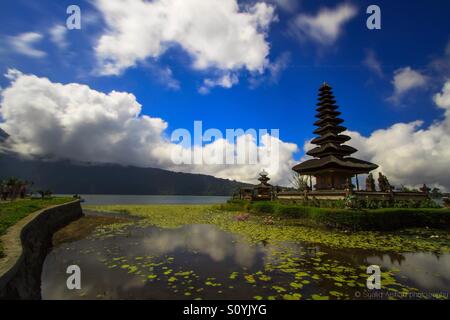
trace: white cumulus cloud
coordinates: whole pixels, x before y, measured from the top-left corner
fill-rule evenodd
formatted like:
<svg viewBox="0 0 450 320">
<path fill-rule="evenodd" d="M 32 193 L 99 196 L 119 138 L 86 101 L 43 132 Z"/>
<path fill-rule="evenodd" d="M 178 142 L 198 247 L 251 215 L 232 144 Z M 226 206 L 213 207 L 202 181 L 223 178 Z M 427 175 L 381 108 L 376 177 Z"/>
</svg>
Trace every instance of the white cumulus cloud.
<svg viewBox="0 0 450 320">
<path fill-rule="evenodd" d="M 281 9 L 289 13 L 295 12 L 298 8 L 299 6 L 300 0 L 269 0 L 268 2 L 274 3 Z"/>
<path fill-rule="evenodd" d="M 340 5 L 335 8 L 321 8 L 316 15 L 302 14 L 297 15 L 290 23 L 290 31 L 302 41 L 309 39 L 321 45 L 330 45 L 334 43 L 342 33 L 343 26 L 351 19 L 357 15 L 357 8 L 350 4 L 345 3 Z"/>
<path fill-rule="evenodd" d="M 205 79 L 202 86 L 199 89 L 199 93 L 204 94 L 205 94 L 209 93 L 211 89 L 218 86 L 224 88 L 230 88 L 239 82 L 239 81 L 238 77 L 234 74 L 230 73 L 228 73 L 216 79 Z"/>
<path fill-rule="evenodd" d="M 286 143 L 275 136 L 263 134 L 258 144 L 247 132 L 231 142 L 224 139 L 214 140 L 201 147 L 203 164 L 176 164 L 173 160 L 173 155 L 190 153 L 192 145 L 184 146 L 171 141 L 167 137 L 166 129 L 168 125 L 163 119 L 151 117 L 141 113 L 142 107 L 133 94 L 113 91 L 109 93 L 96 91 L 85 85 L 76 83 L 65 84 L 55 83 L 46 78 L 23 74 L 17 70 L 9 70 L 6 76 L 12 83 L 1 92 L 0 118 L 4 120 L 0 125 L 10 136 L 11 149 L 23 155 L 48 157 L 98 163 L 115 163 L 145 167 L 156 167 L 177 171 L 209 174 L 218 177 L 253 182 L 262 168 L 267 169 L 275 183 L 288 183 L 293 163 L 292 156 L 298 147 L 294 144 Z M 228 145 L 235 146 L 245 145 L 250 150 L 258 150 L 261 157 L 256 163 L 236 164 L 215 164 L 214 160 L 222 152 L 226 153 L 237 149 L 224 148 Z M 274 144 L 278 145 L 278 158 L 264 157 Z"/>
<path fill-rule="evenodd" d="M 434 95 L 434 100 L 437 106 L 445 111 L 443 120 L 435 121 L 426 128 L 420 120 L 408 123 L 397 123 L 388 128 L 374 131 L 370 136 L 365 137 L 356 132 L 348 132 L 352 139 L 349 143 L 360 150 L 356 155 L 380 165 L 380 170 L 388 176 L 393 184 L 398 186 L 402 184 L 416 186 L 425 183 L 443 187 L 450 191 L 450 80 L 448 80 L 440 93 Z"/>
<path fill-rule="evenodd" d="M 280 54 L 273 62 L 269 63 L 266 69 L 266 73 L 261 75 L 262 74 L 253 74 L 253 77 L 249 78 L 250 87 L 255 88 L 264 83 L 273 84 L 277 84 L 279 81 L 283 72 L 288 68 L 291 60 L 291 53 L 286 51 Z"/>
<path fill-rule="evenodd" d="M 240 7 L 237 0 L 156 0 L 152 1 L 136 0 L 96 0 L 95 4 L 103 16 L 106 22 L 106 29 L 103 35 L 99 39 L 95 49 L 99 64 L 99 72 L 104 75 L 117 75 L 143 61 L 149 58 L 158 58 L 173 46 L 179 47 L 190 55 L 193 61 L 192 65 L 196 69 L 203 70 L 211 68 L 228 71 L 243 69 L 262 72 L 266 66 L 270 47 L 266 38 L 270 24 L 275 18 L 274 7 L 263 2 L 258 2 L 250 6 Z"/>
<path fill-rule="evenodd" d="M 394 89 L 394 94 L 388 99 L 394 103 L 399 103 L 402 97 L 408 92 L 414 89 L 424 88 L 427 84 L 427 77 L 420 72 L 415 70 L 408 66 L 408 67 L 401 68 L 394 71 L 394 76 L 392 82 Z"/>
<path fill-rule="evenodd" d="M 450 125 L 450 80 L 447 80 L 441 92 L 436 94 L 433 98 L 437 106 L 445 110 L 445 115 L 449 125 Z"/>
<path fill-rule="evenodd" d="M 39 33 L 35 32 L 27 32 L 15 36 L 9 37 L 9 42 L 13 49 L 17 52 L 24 55 L 35 58 L 41 58 L 46 56 L 46 52 L 34 48 L 34 44 L 35 45 L 43 39 L 43 35 Z"/>
<path fill-rule="evenodd" d="M 2 101 L 0 113 L 4 121 L 2 128 L 11 135 L 14 142 L 14 149 L 21 153 L 31 155 L 47 155 L 59 158 L 66 158 L 83 161 L 104 162 L 110 162 L 138 164 L 153 158 L 150 149 L 140 148 L 146 144 L 159 143 L 159 137 L 168 125 L 162 119 L 145 116 L 139 116 L 141 108 L 134 95 L 127 93 L 113 91 L 107 94 L 92 90 L 88 86 L 75 83 L 67 84 L 54 83 L 46 78 L 42 78 L 32 75 L 26 75 L 11 69 L 7 74 L 13 83 L 2 92 Z"/>
<path fill-rule="evenodd" d="M 68 44 L 68 43 L 66 38 L 68 29 L 63 25 L 54 25 L 53 27 L 49 29 L 50 38 L 53 43 L 58 47 L 61 49 L 63 49 L 67 48 Z"/>
</svg>

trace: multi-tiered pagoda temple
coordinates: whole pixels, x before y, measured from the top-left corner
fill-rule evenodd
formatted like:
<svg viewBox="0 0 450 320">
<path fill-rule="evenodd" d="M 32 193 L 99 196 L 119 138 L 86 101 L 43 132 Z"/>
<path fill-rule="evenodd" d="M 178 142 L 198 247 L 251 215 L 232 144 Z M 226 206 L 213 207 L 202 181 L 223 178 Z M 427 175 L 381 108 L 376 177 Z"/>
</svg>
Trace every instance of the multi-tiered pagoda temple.
<svg viewBox="0 0 450 320">
<path fill-rule="evenodd" d="M 260 177 L 258 179 L 260 182 L 260 184 L 256 185 L 254 189 L 256 199 L 268 199 L 268 200 L 272 199 L 273 191 L 272 193 L 273 186 L 267 182 L 271 179 L 268 177 L 268 173 L 264 170 L 260 173 Z"/>
<path fill-rule="evenodd" d="M 348 180 L 358 174 L 365 174 L 379 167 L 372 163 L 354 158 L 349 156 L 357 151 L 354 147 L 342 144 L 352 139 L 350 137 L 341 133 L 347 130 L 345 127 L 340 125 L 344 121 L 337 116 L 341 115 L 332 92 L 332 88 L 326 82 L 319 88 L 319 99 L 316 117 L 319 119 L 313 124 L 318 127 L 313 133 L 319 136 L 312 140 L 312 143 L 318 146 L 306 152 L 308 155 L 314 157 L 314 159 L 308 160 L 292 168 L 301 175 L 315 176 L 316 180 L 315 190 L 342 190 L 346 188 Z"/>
</svg>

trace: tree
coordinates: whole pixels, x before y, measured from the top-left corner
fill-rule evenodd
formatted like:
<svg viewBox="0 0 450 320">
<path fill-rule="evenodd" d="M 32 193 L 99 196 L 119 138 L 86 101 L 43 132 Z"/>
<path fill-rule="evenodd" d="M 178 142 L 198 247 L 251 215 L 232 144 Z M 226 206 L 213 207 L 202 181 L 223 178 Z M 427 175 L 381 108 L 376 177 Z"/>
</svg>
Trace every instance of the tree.
<svg viewBox="0 0 450 320">
<path fill-rule="evenodd" d="M 440 189 L 435 187 L 431 190 L 430 194 L 431 198 L 433 198 L 438 199 L 443 197 L 443 195 Z"/>
<path fill-rule="evenodd" d="M 29 187 L 30 183 L 26 181 L 22 181 L 14 177 L 11 177 L 3 181 L 0 181 L 0 198 L 5 201 L 9 198 L 10 200 L 14 200 L 18 197 L 23 198 L 26 196 L 28 187 Z"/>
<path fill-rule="evenodd" d="M 11 177 L 6 180 L 6 184 L 8 192 L 8 196 L 11 200 L 15 200 L 19 195 L 21 183 L 21 181 L 15 177 Z"/>
<path fill-rule="evenodd" d="M 52 194 L 53 193 L 49 190 L 39 190 L 36 192 L 40 194 L 42 199 L 44 199 L 46 197 L 50 197 Z"/>
<path fill-rule="evenodd" d="M 381 192 L 391 192 L 391 191 L 393 188 L 393 186 L 391 186 L 389 181 L 387 177 L 380 172 L 379 174 L 378 181 L 379 188 Z"/>
<path fill-rule="evenodd" d="M 310 189 L 308 185 L 308 178 L 305 176 L 300 175 L 298 172 L 294 172 L 291 179 L 289 179 L 290 182 L 296 190 L 301 191 L 305 191 Z"/>
<path fill-rule="evenodd" d="M 9 191 L 8 193 L 8 188 L 6 184 L 6 181 L 0 181 L 0 194 L 1 200 L 6 201 L 8 197 Z"/>
</svg>

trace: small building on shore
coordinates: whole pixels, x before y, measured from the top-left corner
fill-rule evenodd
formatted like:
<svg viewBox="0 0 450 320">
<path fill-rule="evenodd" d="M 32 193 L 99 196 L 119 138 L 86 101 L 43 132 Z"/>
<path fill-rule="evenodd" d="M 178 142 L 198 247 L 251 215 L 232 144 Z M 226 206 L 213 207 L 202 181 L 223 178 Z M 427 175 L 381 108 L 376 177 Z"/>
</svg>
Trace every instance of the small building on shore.
<svg viewBox="0 0 450 320">
<path fill-rule="evenodd" d="M 270 179 L 267 172 L 264 170 L 260 173 L 260 177 L 257 179 L 261 182 L 259 184 L 255 186 L 254 191 L 254 199 L 257 200 L 272 200 L 274 197 L 274 186 L 268 183 Z"/>
<path fill-rule="evenodd" d="M 259 175 L 258 180 L 261 182 L 253 187 L 241 188 L 239 191 L 239 199 L 256 201 L 259 200 L 272 200 L 276 198 L 276 193 L 279 188 L 268 183 L 270 179 L 267 172 L 264 169 Z"/>
</svg>

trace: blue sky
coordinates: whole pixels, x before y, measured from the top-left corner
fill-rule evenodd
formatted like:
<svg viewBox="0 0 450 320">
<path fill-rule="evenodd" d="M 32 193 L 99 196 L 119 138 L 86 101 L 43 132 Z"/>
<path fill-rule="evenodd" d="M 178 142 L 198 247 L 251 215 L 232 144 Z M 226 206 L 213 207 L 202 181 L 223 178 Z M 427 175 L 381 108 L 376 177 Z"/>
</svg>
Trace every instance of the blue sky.
<svg viewBox="0 0 450 320">
<path fill-rule="evenodd" d="M 36 1 L 14 0 L 0 3 L 0 17 L 2 24 L 0 35 L 0 69 L 2 74 L 13 68 L 25 73 L 47 78 L 53 82 L 86 84 L 93 90 L 107 93 L 113 90 L 132 93 L 143 107 L 142 114 L 164 119 L 168 124 L 167 135 L 175 128 L 192 128 L 194 120 L 203 120 L 203 127 L 224 130 L 228 128 L 279 128 L 281 141 L 296 143 L 301 149 L 293 155 L 297 161 L 303 154 L 302 145 L 312 137 L 317 89 L 324 80 L 333 86 L 347 128 L 368 138 L 375 130 L 389 128 L 397 123 L 409 123 L 416 120 L 424 121 L 423 128 L 444 119 L 444 111 L 433 102 L 433 95 L 441 91 L 448 74 L 431 66 L 437 61 L 446 61 L 446 49 L 450 39 L 449 1 L 311 1 L 265 1 L 275 9 L 276 20 L 270 22 L 266 31 L 266 41 L 270 48 L 267 57 L 268 63 L 273 64 L 281 57 L 288 57 L 278 75 L 271 78 L 268 66 L 257 76 L 244 67 L 227 70 L 240 80 L 230 88 L 212 87 L 206 95 L 198 91 L 206 79 L 211 79 L 224 72 L 224 68 L 209 67 L 200 69 L 193 67 L 193 55 L 176 43 L 156 58 L 148 58 L 124 69 L 119 75 L 98 75 L 95 46 L 108 28 L 101 11 L 90 1 Z M 340 33 L 326 44 L 305 34 L 301 37 L 293 35 L 292 24 L 300 15 L 315 17 L 324 9 L 335 10 L 345 3 L 358 11 L 338 27 Z M 65 44 L 60 46 L 50 39 L 49 30 L 57 25 L 64 25 L 67 17 L 66 9 L 69 4 L 78 4 L 82 11 L 82 29 L 67 31 L 64 38 Z M 31 46 L 46 54 L 42 57 L 30 56 L 11 47 L 11 38 L 27 32 L 39 33 L 43 37 Z M 396 73 L 408 67 L 427 80 L 407 88 L 396 100 L 392 98 L 395 94 L 394 78 Z M 382 30 L 368 30 L 366 26 L 366 7 L 375 3 L 381 8 Z M 161 75 L 169 69 L 176 88 L 170 87 L 166 78 Z M 0 76 L 0 87 L 8 88 L 10 80 Z M 257 1 L 240 1 L 243 10 Z M 372 69 L 366 62 L 372 57 Z M 290 3 L 287 10 L 283 4 Z"/>
</svg>

